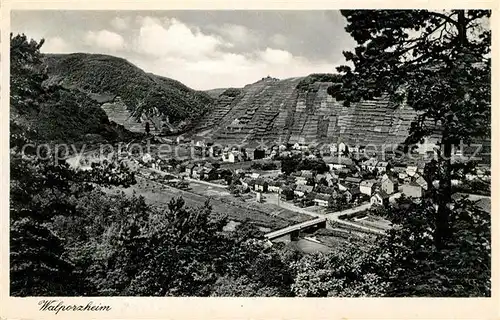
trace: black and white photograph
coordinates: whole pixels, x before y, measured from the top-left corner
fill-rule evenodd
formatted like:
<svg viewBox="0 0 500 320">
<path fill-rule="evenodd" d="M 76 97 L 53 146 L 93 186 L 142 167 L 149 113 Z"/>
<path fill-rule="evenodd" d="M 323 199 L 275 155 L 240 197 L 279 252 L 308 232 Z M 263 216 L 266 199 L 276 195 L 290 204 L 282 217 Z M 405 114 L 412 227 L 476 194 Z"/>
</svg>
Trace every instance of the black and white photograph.
<svg viewBox="0 0 500 320">
<path fill-rule="evenodd" d="M 94 300 L 92 307 L 70 306 L 48 297 L 239 297 L 342 298 L 414 297 L 437 298 L 483 298 L 492 296 L 491 154 L 492 142 L 491 9 L 380 9 L 294 10 L 16 10 L 10 11 L 10 40 L 10 52 L 1 56 L 10 61 L 9 156 L 2 165 L 9 167 L 9 232 L 8 265 L 10 297 L 44 297 L 36 309 L 71 317 L 67 310 L 80 311 L 107 308 Z"/>
</svg>

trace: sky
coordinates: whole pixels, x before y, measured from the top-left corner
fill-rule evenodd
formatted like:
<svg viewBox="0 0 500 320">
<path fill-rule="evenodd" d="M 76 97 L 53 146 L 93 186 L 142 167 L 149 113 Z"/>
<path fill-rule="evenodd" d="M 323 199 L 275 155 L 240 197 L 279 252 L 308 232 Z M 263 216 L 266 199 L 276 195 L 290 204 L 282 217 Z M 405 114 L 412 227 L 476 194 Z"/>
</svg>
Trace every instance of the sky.
<svg viewBox="0 0 500 320">
<path fill-rule="evenodd" d="M 355 42 L 344 29 L 346 22 L 338 11 L 132 11 L 11 11 L 11 33 L 24 33 L 30 38 L 37 40 L 44 38 L 45 42 L 41 50 L 46 53 L 63 53 L 82 52 L 108 54 L 124 58 L 146 71 L 175 79 L 194 89 L 201 90 L 231 87 L 241 87 L 267 76 L 283 79 L 317 73 L 333 73 L 336 67 L 346 63 L 341 52 L 355 48 Z"/>
</svg>

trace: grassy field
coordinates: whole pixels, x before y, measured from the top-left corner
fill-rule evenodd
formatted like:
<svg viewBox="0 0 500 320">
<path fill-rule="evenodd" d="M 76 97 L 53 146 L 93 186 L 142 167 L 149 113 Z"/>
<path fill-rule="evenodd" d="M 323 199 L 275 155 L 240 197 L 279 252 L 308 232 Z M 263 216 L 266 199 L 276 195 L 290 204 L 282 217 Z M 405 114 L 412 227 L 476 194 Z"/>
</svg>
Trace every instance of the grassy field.
<svg viewBox="0 0 500 320">
<path fill-rule="evenodd" d="M 110 192 L 117 192 L 122 191 L 129 195 L 135 194 L 143 196 L 147 202 L 161 207 L 166 206 L 171 199 L 182 196 L 185 201 L 187 206 L 194 207 L 202 206 L 209 197 L 214 212 L 226 214 L 230 220 L 241 222 L 248 219 L 258 226 L 272 230 L 286 227 L 293 224 L 311 219 L 311 217 L 279 208 L 271 211 L 266 207 L 259 208 L 259 203 L 246 203 L 233 197 L 224 189 L 212 188 L 194 183 L 190 183 L 191 191 L 185 191 L 164 185 L 147 179 L 143 177 L 137 176 L 137 184 L 128 188 L 114 188 L 107 190 Z"/>
</svg>

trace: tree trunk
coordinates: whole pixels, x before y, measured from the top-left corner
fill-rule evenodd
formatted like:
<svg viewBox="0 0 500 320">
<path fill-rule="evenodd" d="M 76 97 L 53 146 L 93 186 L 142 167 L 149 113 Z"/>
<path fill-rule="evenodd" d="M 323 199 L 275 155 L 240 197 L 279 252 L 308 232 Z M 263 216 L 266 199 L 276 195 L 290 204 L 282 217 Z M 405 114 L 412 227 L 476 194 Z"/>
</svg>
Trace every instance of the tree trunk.
<svg viewBox="0 0 500 320">
<path fill-rule="evenodd" d="M 439 165 L 439 186 L 437 194 L 436 230 L 435 233 L 435 244 L 438 249 L 443 249 L 446 245 L 447 240 L 450 236 L 449 218 L 450 212 L 449 204 L 451 203 L 451 196 L 452 192 L 451 187 L 451 169 L 452 141 L 447 136 L 447 130 L 445 129 L 443 133 L 442 145 L 442 149 L 440 153 L 439 160 L 440 164 Z"/>
<path fill-rule="evenodd" d="M 449 115 L 445 122 L 442 139 L 442 149 L 440 153 L 439 160 L 440 173 L 439 176 L 439 189 L 437 193 L 437 206 L 436 221 L 435 244 L 438 249 L 443 249 L 446 245 L 447 240 L 451 237 L 451 232 L 449 224 L 449 219 L 451 211 L 450 209 L 452 190 L 451 185 L 452 163 L 451 165 L 452 149 L 454 144 L 459 143 L 455 139 L 451 139 L 450 134 L 450 128 L 452 121 L 452 115 Z M 459 10 L 457 18 L 457 24 L 458 34 L 456 46 L 458 52 L 457 59 L 462 60 L 464 52 L 467 48 L 467 23 L 465 15 L 465 10 Z M 458 60 L 458 65 L 462 62 Z"/>
<path fill-rule="evenodd" d="M 458 13 L 457 23 L 458 33 L 458 46 L 461 47 L 467 45 L 467 22 L 465 16 L 465 11 L 461 9 Z"/>
</svg>

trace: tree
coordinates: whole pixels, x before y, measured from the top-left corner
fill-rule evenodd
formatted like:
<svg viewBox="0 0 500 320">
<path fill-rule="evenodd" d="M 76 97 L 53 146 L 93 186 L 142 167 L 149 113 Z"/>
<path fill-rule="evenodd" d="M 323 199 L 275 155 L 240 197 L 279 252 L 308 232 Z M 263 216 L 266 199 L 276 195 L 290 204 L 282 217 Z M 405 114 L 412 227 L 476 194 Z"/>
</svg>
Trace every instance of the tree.
<svg viewBox="0 0 500 320">
<path fill-rule="evenodd" d="M 53 88 L 44 86 L 43 81 L 47 79 L 45 67 L 42 63 L 40 48 L 43 42 L 28 41 L 24 35 L 11 37 L 11 93 L 10 180 L 10 249 L 11 295 L 72 295 L 82 291 L 84 284 L 80 283 L 75 266 L 69 257 L 64 238 L 54 231 L 53 222 L 58 216 L 69 217 L 79 215 L 77 199 L 94 189 L 95 184 L 106 185 L 129 185 L 135 183 L 135 175 L 126 169 L 103 164 L 85 172 L 75 172 L 65 161 L 61 161 L 58 152 L 53 150 L 44 154 L 36 154 L 34 148 L 23 148 L 30 144 L 34 145 L 42 139 L 29 121 L 17 121 L 22 117 L 31 114 L 37 114 L 42 106 L 58 101 Z"/>
<path fill-rule="evenodd" d="M 434 233 L 435 226 L 433 217 L 435 213 L 431 206 L 424 203 L 418 204 L 405 200 L 401 200 L 397 207 L 390 207 L 385 214 L 396 225 L 372 253 L 373 258 L 377 260 L 378 275 L 390 282 L 386 295 L 390 296 L 451 297 L 486 297 L 491 295 L 491 250 L 490 239 L 491 235 L 489 213 L 480 208 L 472 201 L 465 199 L 460 199 L 452 202 L 454 214 L 450 218 L 450 227 L 455 235 L 449 242 L 446 249 L 440 249 L 435 246 Z"/>
<path fill-rule="evenodd" d="M 303 297 L 365 297 L 370 296 L 372 297 L 383 296 L 388 286 L 388 282 L 375 273 L 375 269 L 373 269 L 373 259 L 367 254 L 352 246 L 350 246 L 339 251 L 326 254 L 319 253 L 305 256 L 297 262 L 292 264 L 292 269 L 295 275 L 292 287 L 293 292 L 296 296 Z"/>
<path fill-rule="evenodd" d="M 439 152 L 439 186 L 430 191 L 437 206 L 435 235 L 436 247 L 445 248 L 447 239 L 451 236 L 449 225 L 450 211 L 447 206 L 451 201 L 451 179 L 454 169 L 450 161 L 452 147 L 462 140 L 469 144 L 473 139 L 489 136 L 490 128 L 490 118 L 491 32 L 488 27 L 491 12 L 487 10 L 456 10 L 441 12 L 424 10 L 343 10 L 342 14 L 346 17 L 348 24 L 346 29 L 358 44 L 354 52 L 344 52 L 346 59 L 354 65 L 354 69 L 348 66 L 342 66 L 337 69 L 343 73 L 341 84 L 329 88 L 329 92 L 347 105 L 353 102 L 388 95 L 393 102 L 398 103 L 405 101 L 411 107 L 421 113 L 412 125 L 406 144 L 411 144 L 431 135 L 440 127 L 441 145 Z"/>
<path fill-rule="evenodd" d="M 145 132 L 148 136 L 150 132 L 150 126 L 149 122 L 146 122 L 145 125 Z"/>
<path fill-rule="evenodd" d="M 296 158 L 289 157 L 281 160 L 281 172 L 285 173 L 285 174 L 289 175 L 297 170 L 300 160 Z"/>
</svg>

